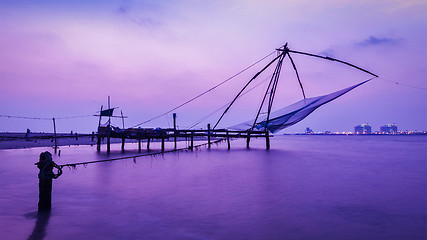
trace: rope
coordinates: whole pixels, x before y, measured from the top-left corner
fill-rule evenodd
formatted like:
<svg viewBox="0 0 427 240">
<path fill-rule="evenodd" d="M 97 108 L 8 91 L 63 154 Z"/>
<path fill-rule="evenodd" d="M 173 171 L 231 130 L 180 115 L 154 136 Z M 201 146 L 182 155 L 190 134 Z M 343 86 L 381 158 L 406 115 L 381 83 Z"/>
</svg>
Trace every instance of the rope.
<svg viewBox="0 0 427 240">
<path fill-rule="evenodd" d="M 191 125 L 188 129 L 191 129 L 202 122 L 203 121 L 207 119 L 219 111 L 223 109 L 228 106 L 231 102 L 231 101 L 224 105 L 212 112 L 200 119 Z M 249 89 L 245 92 L 241 94 L 238 98 L 239 98 L 245 95 L 254 89 L 259 86 L 271 77 L 273 75 L 269 75 L 263 80 L 257 84 L 253 87 Z"/>
<path fill-rule="evenodd" d="M 116 161 L 121 160 L 129 159 L 134 158 L 134 162 L 137 157 L 149 156 L 153 156 L 166 153 L 170 153 L 174 152 L 185 151 L 189 149 L 188 147 L 183 147 L 185 148 L 175 149 L 169 150 L 161 152 L 149 153 L 135 155 L 123 157 L 114 158 L 101 160 L 88 161 L 84 162 L 72 163 L 67 164 L 59 165 L 60 170 L 64 167 L 70 167 L 75 168 L 79 165 L 83 165 L 99 163 Z M 221 138 L 221 139 L 211 142 L 211 144 L 216 144 L 222 141 L 226 141 L 226 138 Z M 195 145 L 194 148 L 199 148 L 199 147 L 208 145 L 210 143 L 202 143 L 204 144 Z"/>
<path fill-rule="evenodd" d="M 404 83 L 397 82 L 392 80 L 387 79 L 383 77 L 379 77 L 379 79 L 392 83 L 396 84 L 397 85 L 405 86 L 406 87 L 418 89 L 422 90 L 427 91 L 427 88 L 420 87 L 406 84 Z"/>
<path fill-rule="evenodd" d="M 276 52 L 274 51 L 272 52 L 266 56 L 254 63 L 237 73 L 225 80 L 221 82 L 213 87 L 194 97 L 164 113 L 154 117 L 150 119 L 136 125 L 132 126 L 132 128 L 136 127 L 149 122 L 156 119 L 168 114 L 195 100 L 200 97 L 213 90 L 229 81 L 247 70 L 257 64 L 270 56 Z"/>
<path fill-rule="evenodd" d="M 5 115 L 0 115 L 0 117 L 7 118 L 27 119 L 36 120 L 50 120 L 50 121 L 54 118 L 50 118 L 34 117 L 19 116 Z M 74 116 L 66 117 L 62 117 L 56 118 L 55 116 L 55 120 L 60 119 L 67 119 L 80 118 L 87 117 L 91 117 L 94 115 L 82 115 L 80 116 Z"/>
</svg>

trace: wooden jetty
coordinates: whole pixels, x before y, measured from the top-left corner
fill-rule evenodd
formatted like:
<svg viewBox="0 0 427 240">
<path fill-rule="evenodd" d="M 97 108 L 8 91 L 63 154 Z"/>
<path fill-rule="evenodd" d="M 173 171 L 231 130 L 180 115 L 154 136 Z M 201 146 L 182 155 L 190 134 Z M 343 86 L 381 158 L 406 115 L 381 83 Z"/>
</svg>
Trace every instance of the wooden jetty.
<svg viewBox="0 0 427 240">
<path fill-rule="evenodd" d="M 231 149 L 230 139 L 235 139 L 242 138 L 246 139 L 246 147 L 250 148 L 250 138 L 266 138 L 266 148 L 270 150 L 270 135 L 268 131 L 262 131 L 250 130 L 244 131 L 221 129 L 210 129 L 210 125 L 208 125 L 208 129 L 204 130 L 180 130 L 172 128 L 163 129 L 141 128 L 136 128 L 122 129 L 99 126 L 97 146 L 99 152 L 101 149 L 101 138 L 107 138 L 107 153 L 110 149 L 109 145 L 110 143 L 109 138 L 118 138 L 122 139 L 121 149 L 125 150 L 125 143 L 126 139 L 131 139 L 138 140 L 138 148 L 140 152 L 142 149 L 142 142 L 146 142 L 148 151 L 150 148 L 150 143 L 154 140 L 161 142 L 161 152 L 165 151 L 165 141 L 174 141 L 174 149 L 177 149 L 177 144 L 178 138 L 183 138 L 189 140 L 189 150 L 194 150 L 194 139 L 206 139 L 208 144 L 208 148 L 210 148 L 213 141 L 214 140 L 222 139 L 227 141 L 227 145 L 229 150 Z"/>
</svg>

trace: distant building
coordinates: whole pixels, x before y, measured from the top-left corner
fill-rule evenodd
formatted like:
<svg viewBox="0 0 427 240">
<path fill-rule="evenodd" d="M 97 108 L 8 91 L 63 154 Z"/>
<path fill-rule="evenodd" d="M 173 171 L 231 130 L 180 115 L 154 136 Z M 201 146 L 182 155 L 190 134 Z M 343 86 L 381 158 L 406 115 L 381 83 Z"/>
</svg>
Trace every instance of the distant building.
<svg viewBox="0 0 427 240">
<path fill-rule="evenodd" d="M 308 134 L 313 134 L 313 130 L 308 127 L 307 126 L 306 131 L 305 133 Z"/>
<path fill-rule="evenodd" d="M 355 134 L 371 134 L 371 126 L 368 124 L 363 124 L 361 125 L 355 126 L 354 130 Z"/>
<path fill-rule="evenodd" d="M 398 131 L 397 125 L 395 124 L 387 124 L 380 127 L 380 131 L 381 133 L 390 134 L 397 133 Z"/>
</svg>

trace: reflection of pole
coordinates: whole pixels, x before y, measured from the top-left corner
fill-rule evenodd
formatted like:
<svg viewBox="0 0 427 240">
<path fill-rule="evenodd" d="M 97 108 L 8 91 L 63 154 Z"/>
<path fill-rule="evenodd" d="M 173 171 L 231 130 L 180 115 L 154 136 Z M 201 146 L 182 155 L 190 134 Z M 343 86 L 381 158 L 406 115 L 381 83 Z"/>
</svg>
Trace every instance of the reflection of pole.
<svg viewBox="0 0 427 240">
<path fill-rule="evenodd" d="M 109 118 L 107 128 L 107 153 L 110 153 L 110 133 L 111 115 L 110 100 L 110 96 L 108 96 L 108 112 L 109 110 L 108 114 Z"/>
<path fill-rule="evenodd" d="M 54 132 L 54 142 L 55 146 L 54 150 L 56 154 L 57 151 L 57 140 L 56 127 L 55 118 L 51 119 L 53 120 Z"/>
</svg>

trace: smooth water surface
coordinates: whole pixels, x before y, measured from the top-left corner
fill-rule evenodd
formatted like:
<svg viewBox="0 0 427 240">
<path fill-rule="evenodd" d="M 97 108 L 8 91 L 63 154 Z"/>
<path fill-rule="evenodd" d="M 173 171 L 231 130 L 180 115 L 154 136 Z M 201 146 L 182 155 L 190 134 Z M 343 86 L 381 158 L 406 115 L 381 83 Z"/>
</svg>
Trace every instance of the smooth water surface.
<svg viewBox="0 0 427 240">
<path fill-rule="evenodd" d="M 192 152 L 170 153 L 153 157 L 143 157 L 113 162 L 92 164 L 71 169 L 65 168 L 62 176 L 54 181 L 52 214 L 40 217 L 36 215 L 38 196 L 38 169 L 33 165 L 42 151 L 54 151 L 50 148 L 39 148 L 15 150 L 0 150 L 0 239 L 427 239 L 427 136 L 279 136 L 271 139 L 272 150 L 266 151 L 264 139 L 252 140 L 251 149 L 247 150 L 243 140 L 233 141 L 229 152 L 226 143 Z M 103 159 L 138 153 L 136 144 L 129 144 L 125 153 L 120 152 L 120 145 L 114 145 L 112 154 L 97 153 L 95 146 L 61 147 L 61 156 L 54 155 L 54 160 L 59 164 Z M 152 149 L 160 148 L 157 143 L 152 143 Z"/>
</svg>

